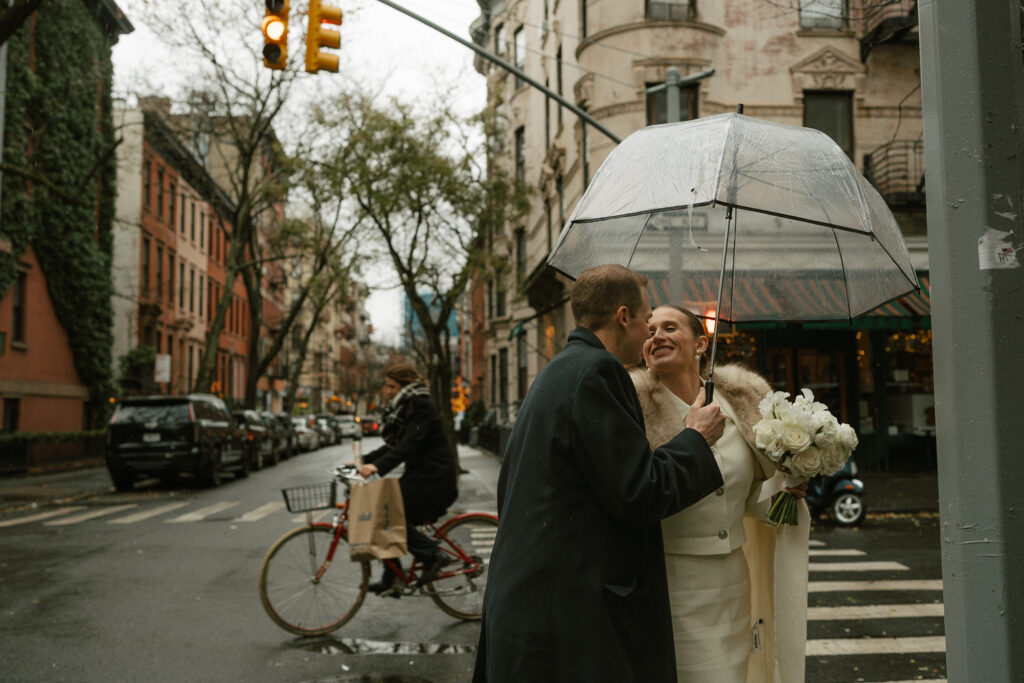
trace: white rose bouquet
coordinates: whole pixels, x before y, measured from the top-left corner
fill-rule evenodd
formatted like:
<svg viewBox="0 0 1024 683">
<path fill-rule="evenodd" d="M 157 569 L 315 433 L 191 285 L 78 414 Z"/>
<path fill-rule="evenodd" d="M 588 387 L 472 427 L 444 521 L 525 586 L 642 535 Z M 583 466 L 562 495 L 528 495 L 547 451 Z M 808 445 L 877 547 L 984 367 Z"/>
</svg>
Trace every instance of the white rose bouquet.
<svg viewBox="0 0 1024 683">
<path fill-rule="evenodd" d="M 769 392 L 758 406 L 762 419 L 754 425 L 755 444 L 773 461 L 787 467 L 792 475 L 785 485 L 790 487 L 802 483 L 819 474 L 830 475 L 841 469 L 858 444 L 856 433 L 848 424 L 838 422 L 823 403 L 815 402 L 811 390 L 804 388 L 791 404 L 787 392 Z M 797 525 L 796 497 L 784 490 L 776 499 L 769 510 L 768 518 L 777 523 Z"/>
</svg>

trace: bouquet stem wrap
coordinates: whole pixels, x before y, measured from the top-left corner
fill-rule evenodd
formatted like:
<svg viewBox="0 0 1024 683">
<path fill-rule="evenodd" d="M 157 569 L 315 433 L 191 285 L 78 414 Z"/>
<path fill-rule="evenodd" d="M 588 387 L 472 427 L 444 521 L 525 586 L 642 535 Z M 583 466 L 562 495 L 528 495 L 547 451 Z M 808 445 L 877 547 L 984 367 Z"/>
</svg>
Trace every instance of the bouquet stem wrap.
<svg viewBox="0 0 1024 683">
<path fill-rule="evenodd" d="M 768 520 L 776 524 L 786 524 L 796 526 L 798 518 L 798 498 L 784 489 L 795 487 L 809 480 L 806 478 L 779 471 L 770 479 L 764 482 L 759 498 L 759 502 L 771 497 L 776 496 L 767 515 Z"/>
</svg>

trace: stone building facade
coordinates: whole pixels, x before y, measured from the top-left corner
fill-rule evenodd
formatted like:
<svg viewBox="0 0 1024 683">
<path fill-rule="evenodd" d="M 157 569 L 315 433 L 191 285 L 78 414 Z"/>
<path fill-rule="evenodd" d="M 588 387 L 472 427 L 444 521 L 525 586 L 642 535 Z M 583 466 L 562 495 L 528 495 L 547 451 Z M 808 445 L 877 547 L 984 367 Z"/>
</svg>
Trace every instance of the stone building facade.
<svg viewBox="0 0 1024 683">
<path fill-rule="evenodd" d="M 580 108 L 620 139 L 645 126 L 669 120 L 664 84 L 672 67 L 681 75 L 680 120 L 742 110 L 748 116 L 815 128 L 828 133 L 881 192 L 901 224 L 923 292 L 890 304 L 851 325 L 787 326 L 730 329 L 720 340 L 719 361 L 741 361 L 764 373 L 777 388 L 795 392 L 807 385 L 862 434 L 861 463 L 878 468 L 916 468 L 933 464 L 934 434 L 919 62 L 915 0 L 632 0 L 479 0 L 481 14 L 471 28 L 474 40 Z M 566 301 L 568 281 L 546 267 L 546 258 L 565 221 L 615 142 L 551 97 L 479 56 L 476 68 L 487 77 L 489 97 L 504 125 L 497 162 L 532 187 L 529 215 L 517 223 L 493 227 L 494 252 L 506 265 L 479 283 L 487 302 L 482 335 L 486 344 L 484 399 L 510 420 L 536 374 L 561 347 L 573 323 Z"/>
</svg>

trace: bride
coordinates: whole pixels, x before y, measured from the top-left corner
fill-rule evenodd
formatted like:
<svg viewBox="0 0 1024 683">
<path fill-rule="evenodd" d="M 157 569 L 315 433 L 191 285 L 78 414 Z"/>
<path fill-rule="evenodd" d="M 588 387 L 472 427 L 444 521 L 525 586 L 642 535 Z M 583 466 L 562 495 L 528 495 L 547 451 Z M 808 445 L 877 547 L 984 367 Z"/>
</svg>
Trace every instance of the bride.
<svg viewBox="0 0 1024 683">
<path fill-rule="evenodd" d="M 712 449 L 726 483 L 721 489 L 662 522 L 674 634 L 678 681 L 708 683 L 785 683 L 804 680 L 809 516 L 804 502 L 799 505 L 799 525 L 778 527 L 764 522 L 771 500 L 758 502 L 762 482 L 773 475 L 777 467 L 754 447 L 752 427 L 760 418 L 758 404 L 770 387 L 760 375 L 733 364 L 715 368 L 715 397 L 727 419 L 724 434 Z M 701 361 L 708 344 L 701 321 L 690 311 L 676 306 L 660 306 L 648 321 L 652 335 L 643 348 L 646 366 L 630 371 L 643 408 L 648 438 L 653 448 L 665 443 L 682 428 L 689 408 L 702 384 Z M 803 499 L 805 486 L 789 490 Z"/>
</svg>

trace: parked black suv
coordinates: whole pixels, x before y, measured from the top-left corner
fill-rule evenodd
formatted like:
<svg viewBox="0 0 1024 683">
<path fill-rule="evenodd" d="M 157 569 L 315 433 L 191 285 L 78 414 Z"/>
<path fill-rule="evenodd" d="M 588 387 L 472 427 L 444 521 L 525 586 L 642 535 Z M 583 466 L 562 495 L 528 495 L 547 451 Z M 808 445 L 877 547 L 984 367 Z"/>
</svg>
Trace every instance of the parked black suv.
<svg viewBox="0 0 1024 683">
<path fill-rule="evenodd" d="M 215 395 L 191 394 L 180 396 L 162 395 L 126 398 L 117 407 L 108 427 L 106 463 L 115 487 L 120 491 L 131 490 L 138 479 L 155 476 L 168 481 L 180 475 L 194 477 L 210 487 L 219 485 L 226 470 L 235 470 L 240 477 L 248 474 L 249 462 L 241 443 L 237 439 L 231 415 L 223 401 Z"/>
<path fill-rule="evenodd" d="M 275 448 L 274 437 L 264 418 L 255 410 L 247 409 L 233 412 L 234 419 L 245 435 L 246 443 L 246 450 L 254 468 L 259 469 L 278 464 L 280 458 Z"/>
</svg>

